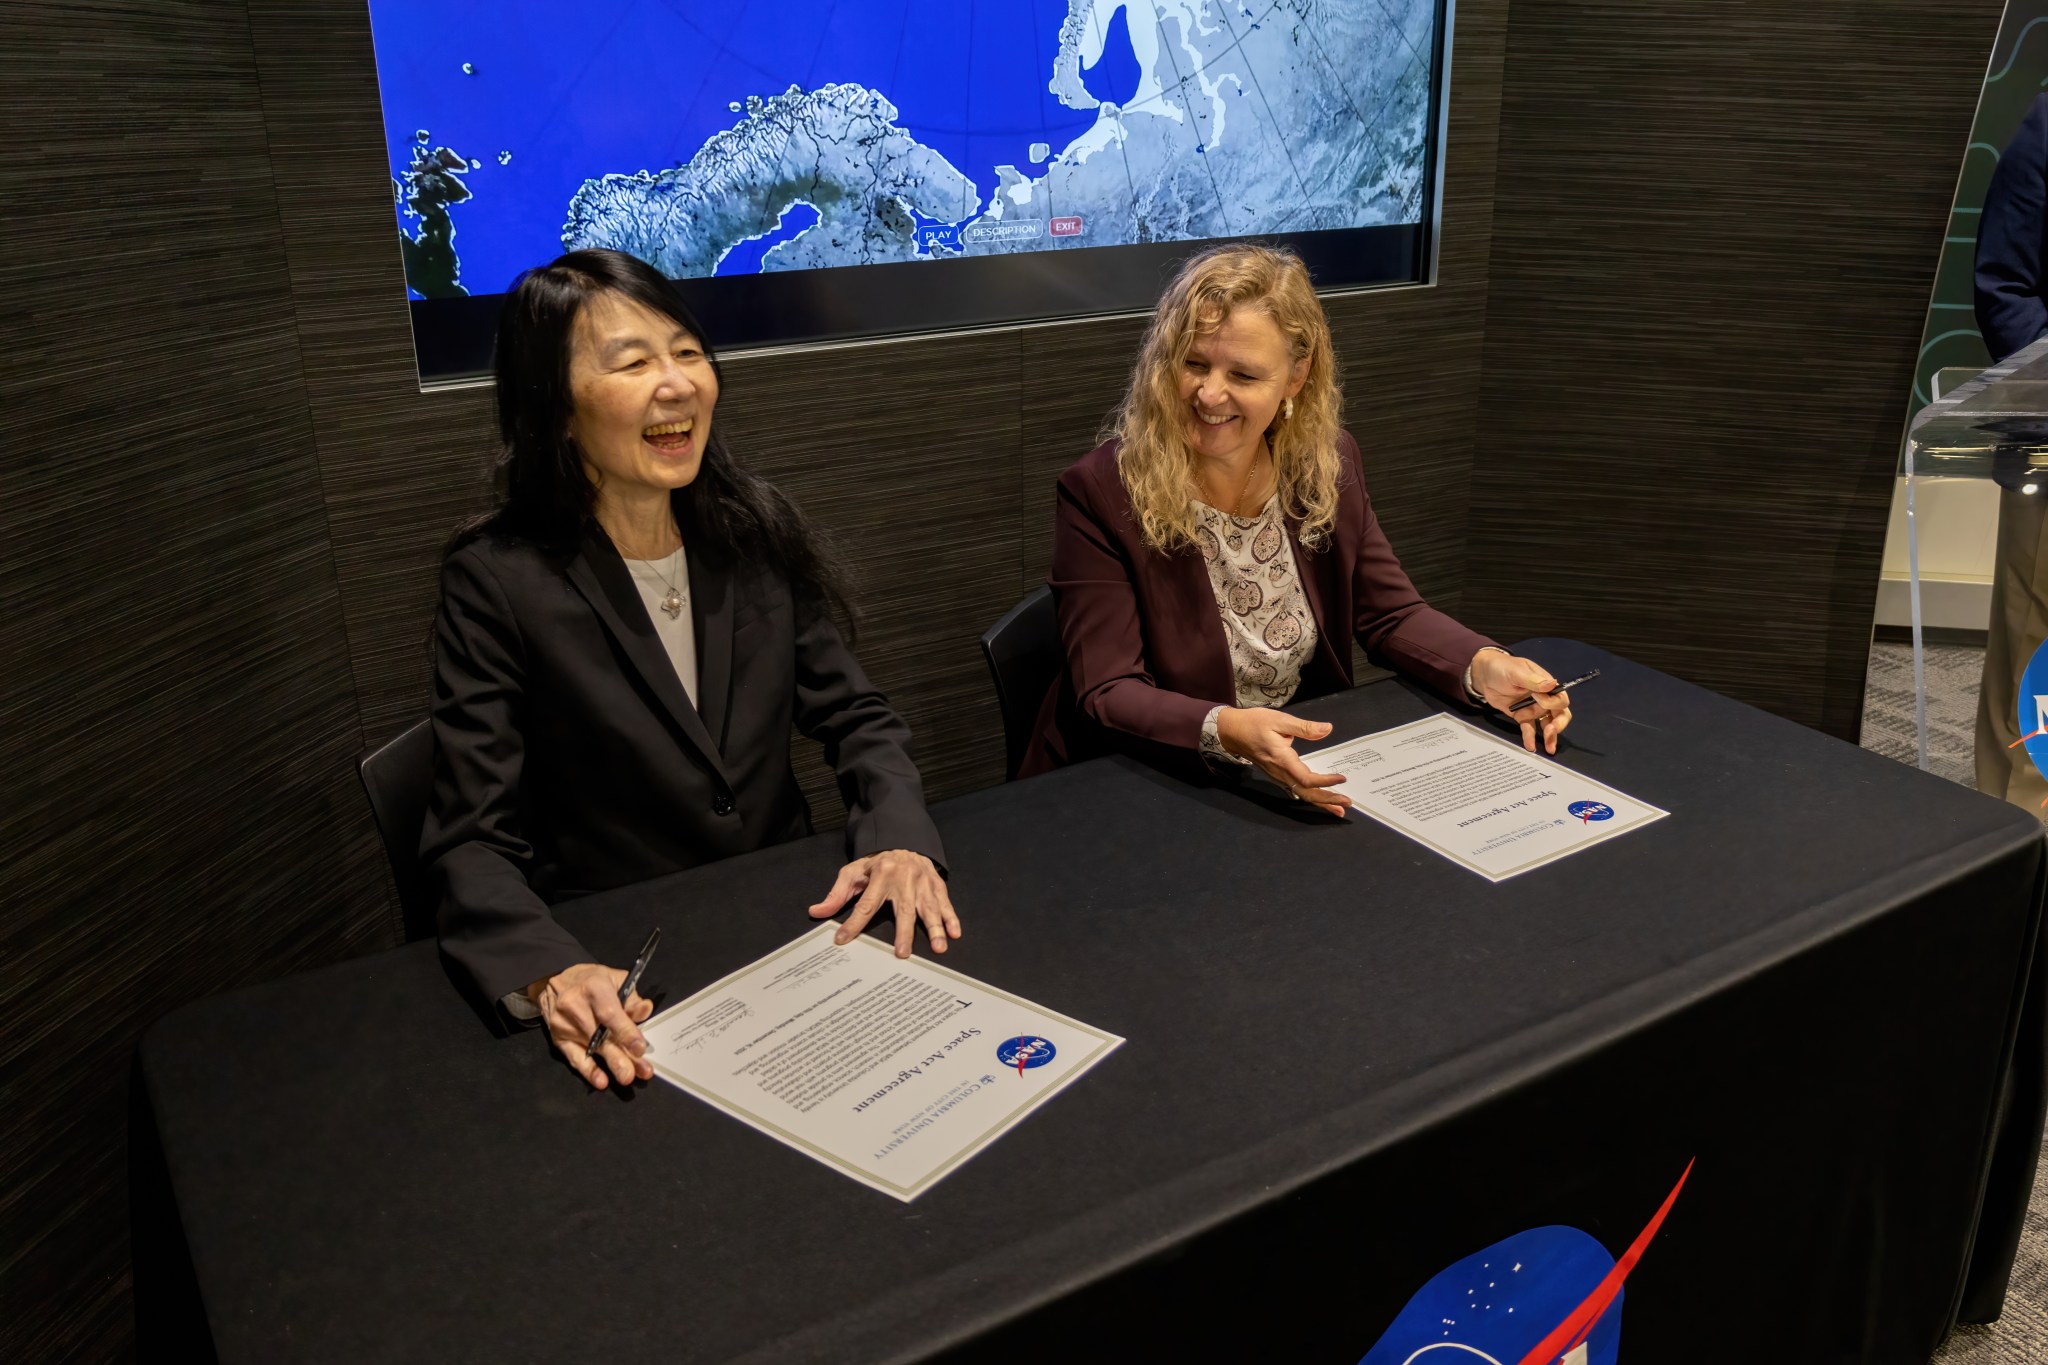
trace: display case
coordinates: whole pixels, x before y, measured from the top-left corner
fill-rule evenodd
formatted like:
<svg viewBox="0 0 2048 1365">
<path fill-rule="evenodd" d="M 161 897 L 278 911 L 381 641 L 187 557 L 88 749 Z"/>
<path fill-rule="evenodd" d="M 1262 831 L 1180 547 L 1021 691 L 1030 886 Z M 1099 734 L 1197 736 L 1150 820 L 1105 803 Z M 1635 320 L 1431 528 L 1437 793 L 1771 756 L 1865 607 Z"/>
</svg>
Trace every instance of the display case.
<svg viewBox="0 0 2048 1365">
<path fill-rule="evenodd" d="M 2048 336 L 1950 390 L 1912 417 L 1899 471 L 1904 482 L 1908 612 L 1912 649 L 1916 758 L 1923 771 L 1929 768 L 1921 545 L 1917 495 L 1927 480 L 1982 480 L 2022 495 L 2048 498 Z"/>
</svg>

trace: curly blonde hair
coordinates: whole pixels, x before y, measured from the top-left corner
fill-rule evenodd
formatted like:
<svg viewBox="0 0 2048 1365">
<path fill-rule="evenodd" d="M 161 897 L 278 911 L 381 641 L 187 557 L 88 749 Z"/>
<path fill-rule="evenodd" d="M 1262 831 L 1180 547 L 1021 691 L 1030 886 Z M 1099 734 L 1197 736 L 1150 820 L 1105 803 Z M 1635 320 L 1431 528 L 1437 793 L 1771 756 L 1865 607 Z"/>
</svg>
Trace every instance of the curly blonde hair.
<svg viewBox="0 0 2048 1365">
<path fill-rule="evenodd" d="M 1266 431 L 1282 509 L 1299 522 L 1302 545 L 1313 550 L 1325 541 L 1336 517 L 1341 464 L 1337 447 L 1342 399 L 1329 325 L 1303 263 L 1292 252 L 1251 245 L 1215 247 L 1188 260 L 1160 299 L 1123 399 L 1103 433 L 1118 441 L 1118 471 L 1148 546 L 1165 553 L 1193 543 L 1196 456 L 1186 436 L 1187 405 L 1180 392 L 1180 370 L 1195 339 L 1215 333 L 1233 311 L 1250 307 L 1273 319 L 1288 342 L 1293 362 L 1308 361 L 1308 374 L 1288 416 L 1285 406 Z"/>
</svg>

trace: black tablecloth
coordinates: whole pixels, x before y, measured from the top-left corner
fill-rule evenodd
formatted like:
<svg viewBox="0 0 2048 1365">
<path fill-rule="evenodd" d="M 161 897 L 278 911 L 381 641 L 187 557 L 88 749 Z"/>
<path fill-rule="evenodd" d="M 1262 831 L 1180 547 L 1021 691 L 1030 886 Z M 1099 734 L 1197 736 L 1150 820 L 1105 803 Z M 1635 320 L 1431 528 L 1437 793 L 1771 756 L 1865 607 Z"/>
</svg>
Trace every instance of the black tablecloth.
<svg viewBox="0 0 2048 1365">
<path fill-rule="evenodd" d="M 966 931 L 949 965 L 1130 1040 L 1096 1069 L 912 1205 L 870 1191 L 658 1081 L 628 1096 L 588 1093 L 533 1032 L 501 1039 L 481 1027 L 426 943 L 201 1002 L 159 1023 L 140 1050 L 142 1130 L 160 1143 L 213 1337 L 226 1361 L 838 1361 L 1243 1354 L 1264 1359 L 1358 1361 L 1425 1280 L 1505 1237 L 1554 1223 L 1580 1229 L 1619 1257 L 1688 1165 L 1693 1173 L 1624 1289 L 1621 1360 L 1924 1361 L 1954 1318 L 1997 1313 L 2039 1144 L 2048 1042 L 2038 973 L 2044 844 L 2027 814 L 1585 646 L 1536 640 L 1522 647 L 1564 677 L 1595 665 L 1564 762 L 1672 813 L 1668 819 L 1496 886 L 1357 816 L 1341 825 L 1250 786 L 1195 787 L 1121 760 L 1101 761 L 936 806 Z M 664 946 L 643 988 L 671 1003 L 796 936 L 840 860 L 836 833 L 562 907 L 560 916 L 597 954 L 622 962 L 657 923 Z M 1345 737 L 1425 716 L 1437 702 L 1385 682 L 1301 707 Z"/>
</svg>

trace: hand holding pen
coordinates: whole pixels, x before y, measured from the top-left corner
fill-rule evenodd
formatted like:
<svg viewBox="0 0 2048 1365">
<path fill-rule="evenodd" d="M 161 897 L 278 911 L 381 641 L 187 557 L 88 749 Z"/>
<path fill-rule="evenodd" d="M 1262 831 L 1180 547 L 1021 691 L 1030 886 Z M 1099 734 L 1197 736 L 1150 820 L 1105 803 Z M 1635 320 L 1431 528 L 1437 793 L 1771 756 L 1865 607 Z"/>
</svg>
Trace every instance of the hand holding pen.
<svg viewBox="0 0 2048 1365">
<path fill-rule="evenodd" d="M 1532 660 L 1495 648 L 1480 650 L 1471 663 L 1472 684 L 1487 704 L 1519 726 L 1523 746 L 1532 753 L 1537 751 L 1537 739 L 1541 737 L 1544 753 L 1556 753 L 1557 740 L 1571 721 L 1570 697 L 1567 685 L 1560 684 L 1546 668 Z"/>
<path fill-rule="evenodd" d="M 641 978 L 659 942 L 660 932 L 658 927 L 652 931 L 623 981 L 617 988 L 617 1000 L 623 1008 L 634 995 Z M 586 1049 L 587 1056 L 598 1057 L 609 1031 L 609 1024 L 601 1020 L 598 1026 L 591 1036 Z"/>
<path fill-rule="evenodd" d="M 1600 670 L 1596 668 L 1560 683 L 1554 683 L 1548 690 L 1547 695 L 1567 694 L 1570 689 L 1591 681 L 1600 676 Z M 1508 708 L 1510 712 L 1518 712 L 1536 705 L 1539 699 L 1533 694 L 1514 703 Z"/>
<path fill-rule="evenodd" d="M 525 993 L 538 1007 L 555 1050 L 595 1089 L 603 1090 L 613 1083 L 624 1086 L 652 1078 L 652 1066 L 645 1056 L 646 1040 L 636 1025 L 652 1015 L 652 1003 L 637 994 L 637 983 L 659 935 L 657 930 L 630 971 L 592 962 L 577 964 L 528 986 Z"/>
</svg>

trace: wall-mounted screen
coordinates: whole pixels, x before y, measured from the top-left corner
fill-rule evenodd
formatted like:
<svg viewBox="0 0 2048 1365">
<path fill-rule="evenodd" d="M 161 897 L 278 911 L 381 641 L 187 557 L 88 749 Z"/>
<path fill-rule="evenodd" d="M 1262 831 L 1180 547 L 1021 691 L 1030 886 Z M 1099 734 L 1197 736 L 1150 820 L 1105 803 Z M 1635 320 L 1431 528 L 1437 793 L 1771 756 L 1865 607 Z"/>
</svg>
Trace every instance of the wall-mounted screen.
<svg viewBox="0 0 2048 1365">
<path fill-rule="evenodd" d="M 1285 242 L 1303 254 L 1322 288 L 1413 282 L 1425 276 L 1434 208 L 1444 0 L 726 0 L 459 0 L 372 0 L 371 13 L 404 270 L 423 382 L 487 373 L 498 297 L 519 271 L 577 246 L 622 248 L 678 278 L 718 345 L 731 348 L 910 333 L 1145 309 L 1191 244 L 1245 236 Z"/>
</svg>

